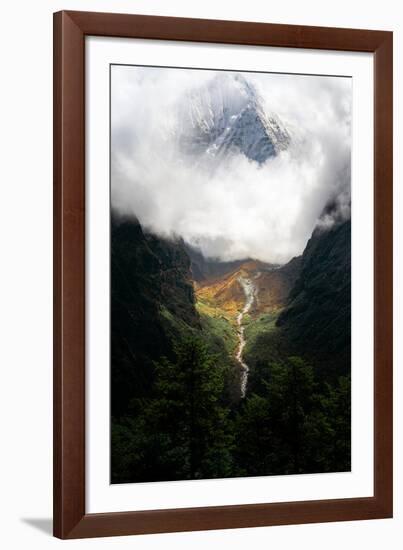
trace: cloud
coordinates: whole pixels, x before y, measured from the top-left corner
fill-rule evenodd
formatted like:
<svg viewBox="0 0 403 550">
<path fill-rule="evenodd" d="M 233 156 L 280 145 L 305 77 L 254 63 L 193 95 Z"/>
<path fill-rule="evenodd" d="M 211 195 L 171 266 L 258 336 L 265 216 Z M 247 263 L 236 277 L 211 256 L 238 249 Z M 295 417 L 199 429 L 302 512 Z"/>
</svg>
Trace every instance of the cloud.
<svg viewBox="0 0 403 550">
<path fill-rule="evenodd" d="M 136 216 L 146 229 L 166 237 L 180 237 L 201 249 L 205 256 L 228 261 L 248 257 L 268 262 L 283 263 L 302 252 L 326 205 L 331 201 L 341 206 L 337 216 L 348 216 L 350 195 L 350 158 L 351 78 L 243 73 L 257 91 L 268 113 L 274 113 L 291 134 L 291 144 L 284 152 L 260 165 L 241 154 L 227 155 L 219 160 L 205 156 L 198 160 L 181 150 L 179 134 L 188 130 L 181 126 L 180 113 L 189 99 L 189 91 L 208 85 L 216 75 L 215 71 L 125 67 L 112 67 L 112 208 L 123 216 Z M 328 216 L 322 225 L 330 226 L 332 219 Z"/>
</svg>

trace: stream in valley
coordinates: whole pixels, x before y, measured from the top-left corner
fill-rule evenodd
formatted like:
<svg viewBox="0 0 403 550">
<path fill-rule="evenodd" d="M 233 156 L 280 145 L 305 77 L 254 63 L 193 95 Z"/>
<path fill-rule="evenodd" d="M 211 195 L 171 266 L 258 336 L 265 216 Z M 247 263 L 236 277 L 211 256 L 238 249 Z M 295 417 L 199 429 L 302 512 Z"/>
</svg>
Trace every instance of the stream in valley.
<svg viewBox="0 0 403 550">
<path fill-rule="evenodd" d="M 243 318 L 250 310 L 256 298 L 257 289 L 252 279 L 240 276 L 238 280 L 245 294 L 245 303 L 242 310 L 237 317 L 237 324 L 238 328 L 237 331 L 239 343 L 236 353 L 236 358 L 241 366 L 241 398 L 245 397 L 248 378 L 249 368 L 243 357 L 243 352 L 246 344 L 245 333 L 245 328 L 243 324 Z"/>
</svg>

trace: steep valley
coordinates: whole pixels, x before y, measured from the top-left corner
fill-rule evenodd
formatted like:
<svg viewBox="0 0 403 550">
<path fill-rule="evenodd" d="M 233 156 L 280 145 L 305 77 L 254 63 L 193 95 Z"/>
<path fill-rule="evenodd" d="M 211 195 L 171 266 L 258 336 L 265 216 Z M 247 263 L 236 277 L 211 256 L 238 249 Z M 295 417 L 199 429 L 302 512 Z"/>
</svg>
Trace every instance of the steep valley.
<svg viewBox="0 0 403 550">
<path fill-rule="evenodd" d="M 279 267 L 252 260 L 219 262 L 206 259 L 179 239 L 169 240 L 146 232 L 136 220 L 111 219 L 111 341 L 112 483 L 165 480 L 350 470 L 349 434 L 350 418 L 349 344 L 350 340 L 350 221 L 338 224 L 329 230 L 315 230 L 302 255 Z M 294 401 L 302 415 L 297 425 L 299 437 L 311 434 L 304 447 L 295 447 L 295 429 L 288 419 L 295 416 Z M 267 446 L 267 453 L 261 458 L 262 444 Z"/>
<path fill-rule="evenodd" d="M 311 85 L 292 87 L 288 76 L 172 69 L 172 81 L 160 75 L 157 67 L 132 67 L 120 99 L 130 115 L 111 117 L 110 330 L 110 408 L 111 412 L 110 483 L 130 483 L 351 471 L 350 307 L 351 277 L 349 200 L 350 170 L 348 103 L 334 103 L 339 84 L 331 94 L 322 83 L 318 89 L 318 107 L 311 106 Z M 326 126 L 318 115 L 334 109 L 337 113 Z M 168 94 L 162 93 L 170 81 L 173 85 Z M 284 88 L 277 88 L 276 80 L 284 80 Z M 288 262 L 277 266 L 266 261 Z M 333 124 L 340 116 L 343 124 Z"/>
<path fill-rule="evenodd" d="M 351 224 L 349 220 L 337 224 L 329 230 L 316 229 L 301 256 L 293 259 L 283 266 L 275 266 L 256 261 L 247 260 L 234 265 L 228 264 L 226 269 L 219 273 L 207 269 L 199 280 L 194 282 L 197 309 L 202 320 L 208 318 L 212 328 L 217 327 L 227 343 L 227 348 L 237 360 L 241 373 L 246 369 L 250 370 L 252 389 L 256 379 L 260 379 L 265 366 L 272 361 L 283 361 L 286 356 L 297 355 L 302 357 L 314 366 L 319 380 L 335 382 L 339 376 L 347 375 L 350 368 L 350 240 Z M 245 290 L 245 281 L 252 286 L 253 298 L 248 305 L 248 294 Z"/>
<path fill-rule="evenodd" d="M 228 272 L 220 276 L 215 275 L 204 277 L 201 282 L 195 282 L 196 307 L 202 319 L 209 318 L 211 327 L 217 327 L 222 335 L 222 327 L 226 326 L 225 337 L 228 349 L 235 356 L 240 367 L 241 389 L 241 396 L 246 394 L 247 374 L 249 369 L 245 356 L 256 339 L 261 333 L 273 331 L 275 327 L 276 319 L 285 306 L 288 295 L 298 275 L 300 261 L 295 258 L 291 263 L 281 267 L 250 260 L 245 261 Z"/>
</svg>

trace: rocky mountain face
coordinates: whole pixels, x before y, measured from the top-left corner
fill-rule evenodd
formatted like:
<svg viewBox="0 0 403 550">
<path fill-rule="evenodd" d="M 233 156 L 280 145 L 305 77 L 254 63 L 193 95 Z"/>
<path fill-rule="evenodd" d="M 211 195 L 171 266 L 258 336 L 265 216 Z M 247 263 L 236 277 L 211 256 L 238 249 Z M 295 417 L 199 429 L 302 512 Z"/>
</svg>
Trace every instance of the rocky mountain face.
<svg viewBox="0 0 403 550">
<path fill-rule="evenodd" d="M 267 108 L 263 107 L 263 102 L 254 86 L 238 73 L 219 72 L 215 78 L 207 84 L 190 92 L 181 104 L 178 110 L 179 127 L 176 132 L 180 140 L 180 146 L 184 152 L 199 157 L 204 155 L 220 158 L 231 153 L 241 153 L 249 159 L 261 164 L 288 147 L 291 137 L 279 118 L 273 113 L 268 113 Z"/>
</svg>

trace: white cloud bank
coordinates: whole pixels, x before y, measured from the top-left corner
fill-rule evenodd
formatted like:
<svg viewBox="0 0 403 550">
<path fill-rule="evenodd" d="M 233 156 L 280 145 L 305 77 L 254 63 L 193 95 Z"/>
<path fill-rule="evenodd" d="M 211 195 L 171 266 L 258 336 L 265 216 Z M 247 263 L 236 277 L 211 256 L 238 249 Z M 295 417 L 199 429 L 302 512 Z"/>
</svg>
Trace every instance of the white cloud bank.
<svg viewBox="0 0 403 550">
<path fill-rule="evenodd" d="M 250 257 L 268 262 L 283 263 L 302 252 L 326 204 L 338 196 L 344 215 L 349 215 L 350 185 L 350 162 L 351 78 L 243 73 L 247 80 L 255 87 L 263 101 L 264 108 L 278 117 L 291 135 L 291 143 L 286 151 L 260 165 L 241 154 L 230 155 L 219 161 L 197 161 L 180 150 L 178 132 L 183 131 L 177 115 L 189 99 L 189 91 L 206 84 L 217 75 L 216 71 L 128 67 L 113 66 L 112 71 L 112 208 L 124 216 L 136 216 L 144 227 L 163 236 L 182 236 L 187 242 L 200 247 L 205 256 L 228 260 Z"/>
</svg>

